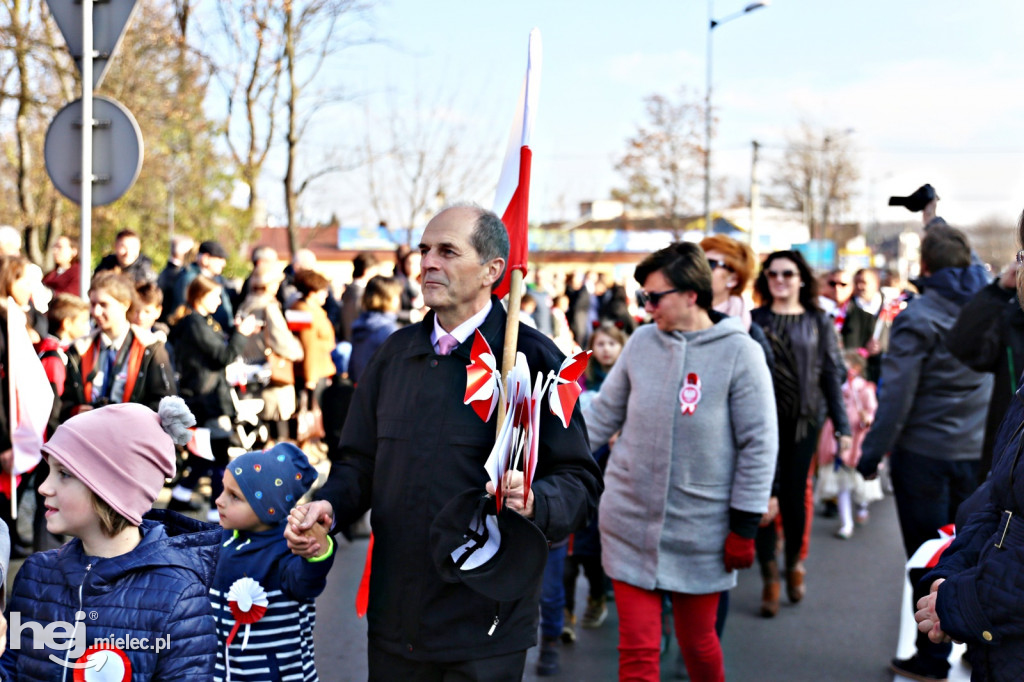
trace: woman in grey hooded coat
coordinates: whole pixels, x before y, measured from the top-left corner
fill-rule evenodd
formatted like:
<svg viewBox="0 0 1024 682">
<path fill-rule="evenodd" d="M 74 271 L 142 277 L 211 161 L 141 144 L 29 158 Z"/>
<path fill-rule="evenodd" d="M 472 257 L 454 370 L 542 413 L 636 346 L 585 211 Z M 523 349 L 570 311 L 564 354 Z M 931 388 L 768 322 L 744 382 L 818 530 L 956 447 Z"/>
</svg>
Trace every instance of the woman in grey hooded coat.
<svg viewBox="0 0 1024 682">
<path fill-rule="evenodd" d="M 620 679 L 660 680 L 658 659 L 661 635 L 661 591 L 672 595 L 677 637 L 692 680 L 724 680 L 721 646 L 714 628 L 719 593 L 736 585 L 735 569 L 752 566 L 758 521 L 768 505 L 777 452 L 776 416 L 771 380 L 762 349 L 750 338 L 740 321 L 711 311 L 711 269 L 699 246 L 678 242 L 649 256 L 636 268 L 635 277 L 642 287 L 641 297 L 655 324 L 642 326 L 633 334 L 585 415 L 592 447 L 599 447 L 621 430 L 609 457 L 599 515 L 604 569 L 613 580 L 620 623 Z"/>
</svg>

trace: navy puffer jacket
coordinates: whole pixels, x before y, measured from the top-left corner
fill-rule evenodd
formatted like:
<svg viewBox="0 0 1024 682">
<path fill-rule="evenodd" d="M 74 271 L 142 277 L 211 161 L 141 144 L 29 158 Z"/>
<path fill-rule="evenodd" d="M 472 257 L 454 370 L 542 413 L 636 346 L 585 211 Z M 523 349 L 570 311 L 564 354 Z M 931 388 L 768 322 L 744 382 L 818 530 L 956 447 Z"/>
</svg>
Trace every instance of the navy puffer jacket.
<svg viewBox="0 0 1024 682">
<path fill-rule="evenodd" d="M 977 493 L 988 498 L 958 529 L 955 541 L 943 554 L 936 568 L 923 579 L 927 585 L 940 578 L 946 579 L 939 588 L 936 608 L 942 630 L 954 638 L 974 644 L 976 654 L 971 678 L 973 682 L 1015 682 L 1024 679 L 1024 573 L 1019 569 L 1024 563 L 1024 476 L 1019 469 L 1014 473 L 1024 447 L 1024 388 L 1015 394 L 996 438 L 996 453 L 988 483 Z"/>
<path fill-rule="evenodd" d="M 3 679 L 23 682 L 73 679 L 74 670 L 59 664 L 67 657 L 73 662 L 81 655 L 78 645 L 58 649 L 48 644 L 43 648 L 33 649 L 33 633 L 25 625 L 33 621 L 45 625 L 59 621 L 74 624 L 76 611 L 84 612 L 85 646 L 95 646 L 97 638 L 146 638 L 146 648 L 126 649 L 134 682 L 196 680 L 206 682 L 213 678 L 217 641 L 208 593 L 219 550 L 220 528 L 161 510 L 149 513 L 141 526 L 142 540 L 136 548 L 121 556 L 101 559 L 85 556 L 81 542 L 75 538 L 56 550 L 31 555 L 16 575 L 7 615 L 10 626 L 8 647 L 0 660 Z M 11 617 L 17 612 L 23 627 L 17 632 Z M 158 638 L 170 647 L 156 652 Z"/>
</svg>

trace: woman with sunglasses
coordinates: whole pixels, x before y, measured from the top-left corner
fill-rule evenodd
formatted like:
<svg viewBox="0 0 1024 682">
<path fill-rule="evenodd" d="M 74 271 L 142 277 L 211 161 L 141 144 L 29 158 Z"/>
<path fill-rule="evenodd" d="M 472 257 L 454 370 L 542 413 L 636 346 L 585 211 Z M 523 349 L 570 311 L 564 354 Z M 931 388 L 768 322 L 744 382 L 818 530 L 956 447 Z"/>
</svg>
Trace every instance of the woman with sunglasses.
<svg viewBox="0 0 1024 682">
<path fill-rule="evenodd" d="M 755 300 L 761 305 L 752 312 L 753 322 L 762 328 L 771 343 L 774 359 L 772 374 L 778 421 L 779 453 L 770 511 L 763 519 L 757 535 L 757 553 L 764 581 L 761 616 L 773 617 L 779 610 L 780 576 L 776 553 L 779 524 L 774 517 L 776 511 L 781 517 L 781 527 L 784 536 L 787 594 L 791 603 L 798 603 L 805 594 L 805 570 L 802 557 L 806 555 L 805 535 L 810 519 L 806 508 L 807 479 L 822 422 L 823 406 L 833 422 L 841 456 L 851 447 L 850 428 L 842 397 L 842 386 L 846 373 L 831 320 L 818 306 L 817 282 L 801 254 L 793 251 L 777 251 L 768 256 L 755 283 Z"/>
<path fill-rule="evenodd" d="M 717 234 L 706 237 L 699 244 L 704 251 L 712 270 L 712 305 L 714 310 L 733 317 L 739 317 L 745 326 L 749 330 L 751 323 L 750 309 L 743 297 L 756 267 L 756 259 L 752 249 L 746 244 L 726 236 Z"/>
<path fill-rule="evenodd" d="M 635 279 L 643 288 L 639 295 L 654 324 L 643 325 L 634 332 L 584 415 L 592 447 L 600 447 L 621 430 L 608 460 L 599 520 L 603 567 L 613 582 L 619 618 L 619 679 L 660 681 L 659 661 L 662 627 L 662 592 L 671 595 L 677 640 L 692 681 L 724 681 L 723 654 L 715 627 L 719 593 L 736 585 L 735 569 L 752 566 L 757 525 L 768 505 L 778 440 L 770 374 L 761 348 L 748 335 L 739 320 L 712 311 L 712 272 L 703 252 L 696 244 L 676 243 L 649 256 L 635 268 Z"/>
</svg>

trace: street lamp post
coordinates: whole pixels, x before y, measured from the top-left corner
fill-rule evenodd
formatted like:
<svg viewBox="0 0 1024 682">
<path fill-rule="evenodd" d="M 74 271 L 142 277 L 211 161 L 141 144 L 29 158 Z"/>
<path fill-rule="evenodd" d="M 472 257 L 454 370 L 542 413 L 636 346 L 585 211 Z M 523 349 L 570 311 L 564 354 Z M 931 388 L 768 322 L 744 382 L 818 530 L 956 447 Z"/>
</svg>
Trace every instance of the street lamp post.
<svg viewBox="0 0 1024 682">
<path fill-rule="evenodd" d="M 718 26 L 753 11 L 770 4 L 770 0 L 763 0 L 749 3 L 742 10 L 717 20 L 713 18 L 714 9 L 713 4 L 715 0 L 708 0 L 708 15 L 709 19 L 707 40 L 705 118 L 704 192 L 705 233 L 712 233 L 712 221 L 710 205 L 711 177 L 711 153 L 712 119 L 711 97 L 712 93 L 712 37 L 714 29 Z"/>
</svg>

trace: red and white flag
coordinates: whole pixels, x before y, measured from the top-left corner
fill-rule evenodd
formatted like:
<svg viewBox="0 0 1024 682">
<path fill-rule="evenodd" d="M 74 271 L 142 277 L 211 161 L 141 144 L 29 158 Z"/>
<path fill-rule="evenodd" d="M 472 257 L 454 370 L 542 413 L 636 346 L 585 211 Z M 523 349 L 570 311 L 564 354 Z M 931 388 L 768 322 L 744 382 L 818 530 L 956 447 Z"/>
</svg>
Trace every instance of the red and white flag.
<svg viewBox="0 0 1024 682">
<path fill-rule="evenodd" d="M 539 29 L 535 28 L 530 32 L 527 68 L 508 142 L 507 150 L 494 201 L 494 212 L 501 217 L 509 233 L 510 245 L 509 261 L 503 281 L 495 293 L 501 298 L 508 293 L 511 270 L 518 270 L 526 275 L 528 255 L 528 240 L 527 235 L 530 176 L 532 153 L 529 145 L 538 101 L 541 67 L 541 38 Z"/>
<path fill-rule="evenodd" d="M 7 337 L 8 347 L 7 370 L 9 385 L 10 430 L 13 458 L 13 469 L 8 480 L 0 487 L 12 500 L 12 516 L 16 518 L 16 504 L 10 492 L 16 485 L 17 476 L 32 470 L 41 460 L 41 447 L 54 399 L 54 394 L 41 362 L 29 338 L 25 314 L 12 298 L 7 299 Z"/>
</svg>

